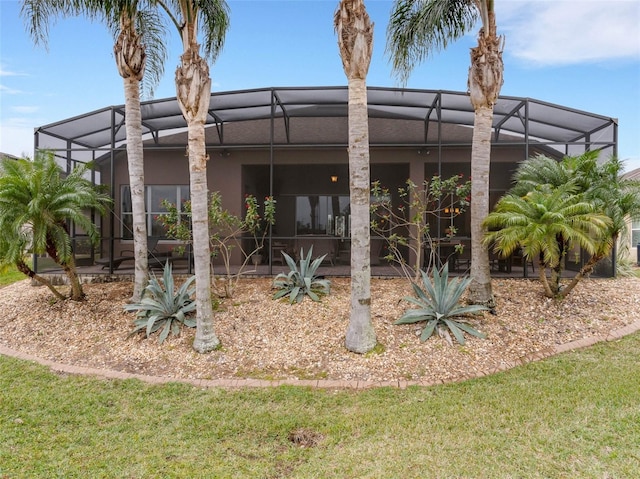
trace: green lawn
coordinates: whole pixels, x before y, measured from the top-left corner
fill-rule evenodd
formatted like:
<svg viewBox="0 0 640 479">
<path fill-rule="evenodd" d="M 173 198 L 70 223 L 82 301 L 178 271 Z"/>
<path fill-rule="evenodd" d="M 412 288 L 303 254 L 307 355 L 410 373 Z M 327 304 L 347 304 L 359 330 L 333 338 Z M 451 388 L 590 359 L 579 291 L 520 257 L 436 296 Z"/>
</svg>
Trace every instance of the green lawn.
<svg viewBox="0 0 640 479">
<path fill-rule="evenodd" d="M 0 287 L 28 278 L 24 274 L 18 271 L 15 267 L 8 266 L 0 269 Z"/>
<path fill-rule="evenodd" d="M 362 392 L 313 390 L 295 387 L 233 391 L 200 389 L 178 384 L 151 386 L 135 380 L 111 381 L 51 374 L 45 367 L 0 356 L 0 478 L 404 478 L 640 478 L 640 333 L 616 342 L 603 344 L 489 377 L 457 384 L 402 390 L 386 388 Z M 305 448 L 291 441 L 292 436 L 311 440 Z"/>
</svg>

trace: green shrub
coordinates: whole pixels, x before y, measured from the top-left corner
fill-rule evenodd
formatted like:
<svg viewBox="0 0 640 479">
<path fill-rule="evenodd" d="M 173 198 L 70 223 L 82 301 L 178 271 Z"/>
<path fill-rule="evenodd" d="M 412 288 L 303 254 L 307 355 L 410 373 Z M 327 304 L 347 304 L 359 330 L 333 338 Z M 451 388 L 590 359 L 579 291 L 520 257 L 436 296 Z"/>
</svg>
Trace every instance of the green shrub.
<svg viewBox="0 0 640 479">
<path fill-rule="evenodd" d="M 154 275 L 144 291 L 142 300 L 138 303 L 124 305 L 125 311 L 138 311 L 134 323 L 134 328 L 131 335 L 144 330 L 147 338 L 153 333 L 162 328 L 158 340 L 161 345 L 171 331 L 175 336 L 179 334 L 181 324 L 192 328 L 196 326 L 196 320 L 189 315 L 196 309 L 196 304 L 192 297 L 196 287 L 189 288 L 195 280 L 195 275 L 188 278 L 180 288 L 175 292 L 171 263 L 167 262 L 164 268 L 162 281 L 163 286 Z"/>
<path fill-rule="evenodd" d="M 291 305 L 294 301 L 301 302 L 306 294 L 314 301 L 320 301 L 319 294 L 329 294 L 330 290 L 330 281 L 317 276 L 316 271 L 326 256 L 326 254 L 312 261 L 312 257 L 313 247 L 310 247 L 306 258 L 302 249 L 300 251 L 300 257 L 299 268 L 293 258 L 283 252 L 282 253 L 290 269 L 289 273 L 281 273 L 276 276 L 274 280 L 273 287 L 279 289 L 274 295 L 272 299 L 278 299 L 288 295 Z"/>
<path fill-rule="evenodd" d="M 461 345 L 465 344 L 463 331 L 483 339 L 485 335 L 468 325 L 465 319 L 454 319 L 468 313 L 473 313 L 490 309 L 482 305 L 473 305 L 463 306 L 458 302 L 471 281 L 468 277 L 449 280 L 448 275 L 448 264 L 445 263 L 440 274 L 437 268 L 433 268 L 433 283 L 426 272 L 421 271 L 424 290 L 414 283 L 412 284 L 416 297 L 405 297 L 403 300 L 416 304 L 419 308 L 407 310 L 401 318 L 393 324 L 406 324 L 427 321 L 426 325 L 420 336 L 420 340 L 424 342 L 437 330 L 439 335 L 452 344 L 450 331 Z"/>
<path fill-rule="evenodd" d="M 208 213 L 210 233 L 210 249 L 212 257 L 220 258 L 225 271 L 225 277 L 223 281 L 212 281 L 212 289 L 222 298 L 232 298 L 239 281 L 252 257 L 256 257 L 264 252 L 265 239 L 270 229 L 275 223 L 276 201 L 272 196 L 265 197 L 261 212 L 257 199 L 252 195 L 245 195 L 245 206 L 246 210 L 244 218 L 238 216 L 223 208 L 221 194 L 213 191 L 208 200 Z M 168 237 L 189 244 L 193 244 L 191 225 L 191 202 L 187 201 L 180 205 L 173 204 L 165 200 L 161 203 L 167 212 L 158 216 L 158 220 L 166 228 Z M 233 262 L 233 255 L 235 250 L 241 253 L 242 262 L 238 268 Z M 184 247 L 178 247 L 174 250 L 180 254 L 184 252 Z M 251 244 L 247 240 L 247 235 L 251 237 Z"/>
</svg>

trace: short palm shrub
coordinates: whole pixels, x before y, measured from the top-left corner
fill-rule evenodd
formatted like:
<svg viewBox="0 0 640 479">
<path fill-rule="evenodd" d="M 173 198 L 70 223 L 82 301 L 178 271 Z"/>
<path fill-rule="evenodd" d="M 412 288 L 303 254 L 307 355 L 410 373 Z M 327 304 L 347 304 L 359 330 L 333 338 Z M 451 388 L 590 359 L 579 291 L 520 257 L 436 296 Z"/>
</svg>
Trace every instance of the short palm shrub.
<svg viewBox="0 0 640 479">
<path fill-rule="evenodd" d="M 313 247 L 311 247 L 305 257 L 302 248 L 300 251 L 300 257 L 299 266 L 289 255 L 282 251 L 282 253 L 290 269 L 289 273 L 281 273 L 276 276 L 273 283 L 273 287 L 279 289 L 274 295 L 272 299 L 277 299 L 288 296 L 291 304 L 302 301 L 305 295 L 309 296 L 313 301 L 320 301 L 320 295 L 330 293 L 330 281 L 317 276 L 316 271 L 326 256 L 326 254 L 312 261 L 312 257 Z"/>
<path fill-rule="evenodd" d="M 448 277 L 448 264 L 445 263 L 440 273 L 435 267 L 433 271 L 433 283 L 426 272 L 421 271 L 424 289 L 415 283 L 412 284 L 416 297 L 406 297 L 402 299 L 418 306 L 418 308 L 407 310 L 401 318 L 393 324 L 408 324 L 426 321 L 426 324 L 420 336 L 420 340 L 424 342 L 437 330 L 438 334 L 452 344 L 451 332 L 461 346 L 465 344 L 463 331 L 480 338 L 485 338 L 486 336 L 469 325 L 461 316 L 470 313 L 474 313 L 490 309 L 482 305 L 473 305 L 463 306 L 459 300 L 471 281 L 470 277 L 450 279 Z"/>
<path fill-rule="evenodd" d="M 162 285 L 154 275 L 144 291 L 143 296 L 140 302 L 123 306 L 126 311 L 138 311 L 134 323 L 134 328 L 130 335 L 144 331 L 147 338 L 152 334 L 161 329 L 158 340 L 161 345 L 171 331 L 173 335 L 179 335 L 181 325 L 193 328 L 196 324 L 196 319 L 189 316 L 196 310 L 196 302 L 192 299 L 196 287 L 190 287 L 195 280 L 195 276 L 189 277 L 179 289 L 175 290 L 171 264 L 167 262 L 163 270 Z"/>
</svg>

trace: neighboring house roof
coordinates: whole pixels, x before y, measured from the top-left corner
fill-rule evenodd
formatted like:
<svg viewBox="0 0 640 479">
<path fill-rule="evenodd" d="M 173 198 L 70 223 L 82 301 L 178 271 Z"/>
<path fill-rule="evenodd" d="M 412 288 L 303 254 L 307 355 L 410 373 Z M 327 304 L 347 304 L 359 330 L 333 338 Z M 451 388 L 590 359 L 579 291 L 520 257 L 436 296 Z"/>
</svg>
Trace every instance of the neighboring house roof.
<svg viewBox="0 0 640 479">
<path fill-rule="evenodd" d="M 624 179 L 631 180 L 640 181 L 640 168 L 637 168 L 626 173 L 622 176 Z"/>
<path fill-rule="evenodd" d="M 297 145 L 322 146 L 343 145 L 347 143 L 348 87 L 284 87 L 211 93 L 206 142 L 209 147 L 259 146 L 274 145 L 293 146 Z M 467 93 L 448 91 L 368 87 L 368 104 L 371 146 L 436 144 L 446 137 L 448 144 L 470 145 L 475 115 Z M 549 146 L 563 153 L 572 154 L 569 144 L 584 152 L 585 144 L 594 149 L 617 148 L 617 123 L 616 119 L 527 98 L 500 96 L 494 107 L 494 142 L 535 143 Z M 122 147 L 126 139 L 124 124 L 124 104 L 106 108 L 37 128 L 36 133 L 39 148 L 101 150 L 105 153 L 113 147 Z M 175 97 L 145 102 L 141 105 L 143 131 L 147 145 L 186 145 L 186 124 Z"/>
<path fill-rule="evenodd" d="M 13 155 L 1 152 L 0 153 L 0 159 L 9 159 L 18 160 L 19 158 Z"/>
</svg>

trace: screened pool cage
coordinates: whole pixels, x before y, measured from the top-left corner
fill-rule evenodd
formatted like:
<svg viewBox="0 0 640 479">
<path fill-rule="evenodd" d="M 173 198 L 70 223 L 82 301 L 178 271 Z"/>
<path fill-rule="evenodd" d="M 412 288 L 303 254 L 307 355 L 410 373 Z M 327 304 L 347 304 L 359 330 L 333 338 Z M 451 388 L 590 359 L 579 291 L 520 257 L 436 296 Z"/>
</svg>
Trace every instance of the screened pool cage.
<svg viewBox="0 0 640 479">
<path fill-rule="evenodd" d="M 344 214 L 340 228 L 322 230 L 318 224 L 300 226 L 304 198 L 312 198 L 346 211 L 348 200 L 348 87 L 285 87 L 211 93 L 206 130 L 209 190 L 222 192 L 227 207 L 241 214 L 244 194 L 271 195 L 278 199 L 278 226 L 267 233 L 268 252 L 261 267 L 264 274 L 272 274 L 281 264 L 277 248 L 293 247 L 307 235 L 319 246 L 336 242 L 326 274 L 349 274 L 348 267 L 340 269 L 339 253 L 348 247 L 348 214 Z M 392 187 L 409 178 L 418 183 L 435 174 L 445 176 L 460 173 L 469 175 L 474 114 L 468 95 L 460 92 L 368 87 L 368 102 L 371 179 L 388 181 Z M 103 234 L 100 244 L 92 248 L 83 232 L 70 226 L 78 265 L 99 273 L 113 274 L 121 270 L 113 262 L 132 246 L 127 224 L 126 192 L 128 187 L 124 104 L 104 108 L 35 129 L 35 149 L 53 151 L 59 164 L 68 172 L 78 163 L 94 162 L 90 180 L 109 189 L 115 205 L 105 217 L 90 213 Z M 511 187 L 512 174 L 520 162 L 538 153 L 558 158 L 598 149 L 603 159 L 617 154 L 617 119 L 528 98 L 501 96 L 494 107 L 490 189 L 492 204 Z M 148 209 L 153 213 L 153 195 L 162 190 L 188 197 L 187 127 L 175 97 L 143 102 L 141 108 L 145 158 L 145 183 L 149 185 Z M 56 269 L 46 257 L 34 259 L 38 273 Z M 459 218 L 460 241 L 468 241 L 468 218 Z M 602 274 L 613 275 L 613 256 L 600 270 Z M 567 268 L 579 268 L 585 259 L 577 255 Z M 150 216 L 149 231 L 161 235 Z M 172 249 L 171 241 L 160 239 L 159 246 Z M 527 274 L 527 264 L 516 274 Z"/>
</svg>

